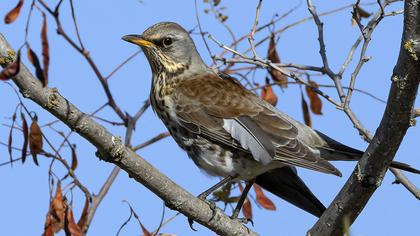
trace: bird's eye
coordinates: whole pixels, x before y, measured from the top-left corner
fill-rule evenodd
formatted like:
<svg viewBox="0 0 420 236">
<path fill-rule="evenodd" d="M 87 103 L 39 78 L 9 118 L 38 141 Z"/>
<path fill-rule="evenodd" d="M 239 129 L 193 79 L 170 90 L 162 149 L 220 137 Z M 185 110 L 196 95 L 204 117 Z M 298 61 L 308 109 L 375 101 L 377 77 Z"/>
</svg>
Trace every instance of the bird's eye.
<svg viewBox="0 0 420 236">
<path fill-rule="evenodd" d="M 173 41 L 172 42 L 172 38 L 168 37 L 163 40 L 163 45 L 166 46 L 170 46 L 171 45 Z"/>
</svg>

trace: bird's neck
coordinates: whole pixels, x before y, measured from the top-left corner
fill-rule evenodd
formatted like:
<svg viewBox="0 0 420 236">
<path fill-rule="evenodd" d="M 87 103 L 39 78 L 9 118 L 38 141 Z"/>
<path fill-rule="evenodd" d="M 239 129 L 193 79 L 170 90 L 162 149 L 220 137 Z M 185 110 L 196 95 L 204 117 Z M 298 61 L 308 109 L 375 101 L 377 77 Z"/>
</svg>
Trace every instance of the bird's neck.
<svg viewBox="0 0 420 236">
<path fill-rule="evenodd" d="M 167 61 L 159 66 L 154 68 L 153 74 L 152 85 L 152 91 L 155 91 L 157 97 L 162 97 L 171 93 L 172 89 L 177 86 L 180 80 L 187 80 L 195 77 L 195 75 L 208 73 L 212 70 L 206 66 L 199 57 L 200 61 L 195 61 L 193 59 L 184 64 L 171 61 Z"/>
</svg>

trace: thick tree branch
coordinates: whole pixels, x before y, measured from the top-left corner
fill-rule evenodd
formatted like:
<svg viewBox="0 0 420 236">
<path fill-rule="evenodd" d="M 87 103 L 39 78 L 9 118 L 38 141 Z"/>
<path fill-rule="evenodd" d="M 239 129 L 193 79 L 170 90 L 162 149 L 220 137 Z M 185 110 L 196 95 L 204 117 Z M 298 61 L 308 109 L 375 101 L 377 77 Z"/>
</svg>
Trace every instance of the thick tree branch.
<svg viewBox="0 0 420 236">
<path fill-rule="evenodd" d="M 390 163 L 399 147 L 406 132 L 410 125 L 413 107 L 417 92 L 420 79 L 419 75 L 420 73 L 420 49 L 419 45 L 420 35 L 420 2 L 415 0 L 406 0 L 404 8 L 404 25 L 399 57 L 391 78 L 392 83 L 389 95 L 387 106 L 380 124 L 374 137 L 367 150 L 353 172 L 349 179 L 329 207 L 314 226 L 309 230 L 308 235 L 343 235 L 346 230 L 346 225 L 353 223 L 381 182 Z"/>
<path fill-rule="evenodd" d="M 197 198 L 182 188 L 160 172 L 138 155 L 123 144 L 120 137 L 114 136 L 110 133 L 101 125 L 97 123 L 59 94 L 58 89 L 45 87 L 29 72 L 25 65 L 21 64 L 21 68 L 19 73 L 13 80 L 20 90 L 24 97 L 28 98 L 35 102 L 66 124 L 70 128 L 90 142 L 98 149 L 98 154 L 103 160 L 114 163 L 129 174 L 130 176 L 153 192 L 165 202 L 167 206 L 172 209 L 180 212 L 220 235 L 257 235 L 238 221 L 232 220 L 218 208 L 214 211 L 214 217 L 212 211 L 208 204 Z M 8 44 L 4 37 L 0 33 L 0 57 L 10 57 L 13 50 Z"/>
</svg>

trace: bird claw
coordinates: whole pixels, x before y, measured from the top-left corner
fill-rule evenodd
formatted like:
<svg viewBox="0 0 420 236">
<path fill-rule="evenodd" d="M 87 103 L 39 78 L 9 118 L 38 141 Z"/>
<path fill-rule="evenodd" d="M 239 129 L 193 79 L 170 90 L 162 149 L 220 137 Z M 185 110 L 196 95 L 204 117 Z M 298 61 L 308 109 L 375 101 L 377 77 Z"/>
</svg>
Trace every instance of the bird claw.
<svg viewBox="0 0 420 236">
<path fill-rule="evenodd" d="M 188 218 L 188 222 L 190 227 L 193 231 L 198 231 L 193 227 L 194 221 L 194 220 L 190 218 Z"/>
<path fill-rule="evenodd" d="M 245 225 L 249 223 L 251 223 L 251 224 L 254 228 L 254 223 L 252 219 L 248 218 L 239 218 L 235 217 L 237 218 L 231 216 L 230 218 L 233 220 L 236 220 Z"/>
<path fill-rule="evenodd" d="M 207 196 L 201 194 L 197 197 L 201 200 L 208 204 L 208 205 L 212 211 L 212 215 L 208 221 L 209 222 L 215 217 L 216 213 L 216 205 L 214 201 L 208 200 L 206 198 Z"/>
<path fill-rule="evenodd" d="M 210 201 L 206 199 L 207 196 L 201 194 L 196 198 L 198 198 L 208 204 L 208 205 L 212 211 L 212 215 L 208 221 L 208 222 L 212 221 L 216 214 L 216 205 L 214 201 Z M 198 231 L 193 227 L 194 221 L 194 220 L 190 218 L 188 218 L 188 222 L 190 227 L 193 231 Z"/>
</svg>

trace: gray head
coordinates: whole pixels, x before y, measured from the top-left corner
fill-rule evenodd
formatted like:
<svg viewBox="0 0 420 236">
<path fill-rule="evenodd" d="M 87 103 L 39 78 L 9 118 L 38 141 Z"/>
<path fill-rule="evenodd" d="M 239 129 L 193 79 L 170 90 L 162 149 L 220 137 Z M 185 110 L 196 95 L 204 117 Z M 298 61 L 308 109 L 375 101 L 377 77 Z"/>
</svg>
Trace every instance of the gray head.
<svg viewBox="0 0 420 236">
<path fill-rule="evenodd" d="M 140 46 L 143 50 L 151 66 L 151 68 L 154 73 L 158 73 L 164 70 L 170 73 L 177 73 L 191 68 L 196 69 L 205 68 L 205 65 L 202 60 L 195 47 L 194 43 L 189 34 L 186 30 L 176 23 L 170 22 L 162 22 L 154 25 L 145 30 L 142 35 L 126 35 L 121 39 Z"/>
</svg>

